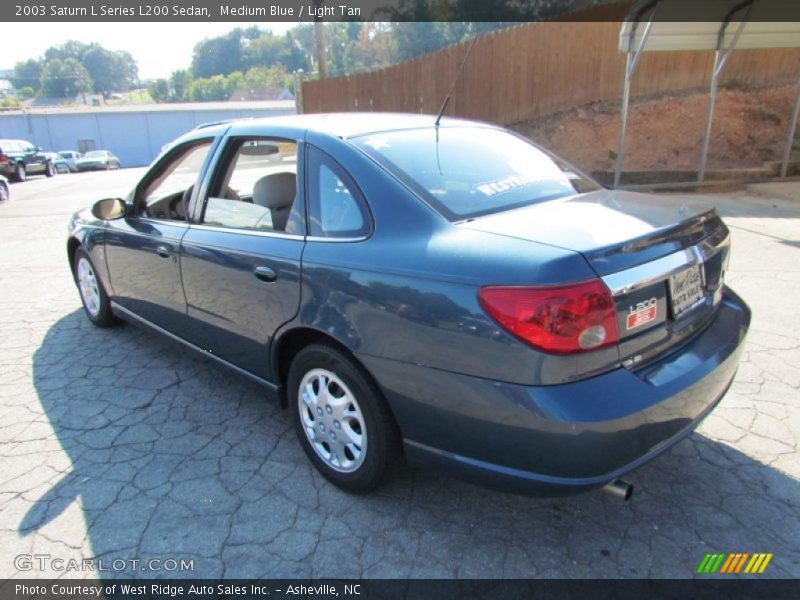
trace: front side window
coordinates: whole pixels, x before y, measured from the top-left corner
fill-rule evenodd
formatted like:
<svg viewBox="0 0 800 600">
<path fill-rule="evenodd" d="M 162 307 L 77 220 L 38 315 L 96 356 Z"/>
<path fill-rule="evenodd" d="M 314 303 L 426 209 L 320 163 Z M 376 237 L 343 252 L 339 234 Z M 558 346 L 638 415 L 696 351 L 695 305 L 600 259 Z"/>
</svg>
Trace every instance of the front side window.
<svg viewBox="0 0 800 600">
<path fill-rule="evenodd" d="M 185 220 L 188 198 L 205 162 L 211 147 L 211 140 L 205 140 L 175 150 L 160 164 L 158 175 L 147 183 L 141 195 L 141 212 L 146 216 L 154 218 L 176 220 Z M 100 151 L 86 153 L 85 158 L 103 158 L 106 156 Z"/>
<path fill-rule="evenodd" d="M 309 147 L 308 158 L 309 187 L 308 191 L 309 207 L 309 231 L 311 236 L 334 238 L 351 238 L 367 236 L 370 231 L 370 222 L 365 204 L 353 181 L 340 165 L 325 153 L 313 147 Z"/>
<path fill-rule="evenodd" d="M 372 134 L 352 138 L 353 143 L 386 167 L 413 189 L 444 216 L 453 221 L 485 215 L 552 199 L 600 189 L 597 184 L 575 172 L 567 165 L 523 139 L 505 131 L 483 127 L 451 127 L 443 126 Z"/>
<path fill-rule="evenodd" d="M 206 203 L 203 218 L 203 224 L 219 227 L 300 235 L 304 233 L 303 208 L 297 185 L 297 143 L 289 140 L 261 138 L 233 138 L 221 161 L 221 165 L 212 183 L 211 192 Z"/>
</svg>

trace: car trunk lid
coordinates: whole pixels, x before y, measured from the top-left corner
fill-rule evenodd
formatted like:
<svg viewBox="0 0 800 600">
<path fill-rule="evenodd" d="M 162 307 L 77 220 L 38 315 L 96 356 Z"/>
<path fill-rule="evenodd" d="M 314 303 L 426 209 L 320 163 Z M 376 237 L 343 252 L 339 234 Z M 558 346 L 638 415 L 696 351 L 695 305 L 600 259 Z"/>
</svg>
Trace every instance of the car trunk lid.
<svg viewBox="0 0 800 600">
<path fill-rule="evenodd" d="M 522 208 L 462 222 L 460 226 L 556 246 L 580 252 L 611 291 L 616 305 L 620 358 L 626 366 L 640 365 L 685 341 L 709 322 L 721 297 L 724 272 L 727 266 L 729 243 L 729 232 L 714 209 L 707 204 L 679 197 L 655 196 L 617 190 L 601 190 L 540 203 Z"/>
</svg>

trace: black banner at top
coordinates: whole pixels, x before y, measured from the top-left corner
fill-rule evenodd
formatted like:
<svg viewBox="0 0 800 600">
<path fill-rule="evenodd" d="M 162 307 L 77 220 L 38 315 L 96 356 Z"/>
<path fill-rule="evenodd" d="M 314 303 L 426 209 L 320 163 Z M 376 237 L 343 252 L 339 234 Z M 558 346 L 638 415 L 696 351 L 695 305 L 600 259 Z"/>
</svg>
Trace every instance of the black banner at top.
<svg viewBox="0 0 800 600">
<path fill-rule="evenodd" d="M 525 22 L 556 19 L 566 21 L 615 21 L 648 18 L 664 21 L 715 21 L 734 20 L 744 14 L 743 8 L 753 3 L 746 19 L 753 21 L 800 21 L 800 2 L 795 0 L 448 0 L 4 0 L 0 5 L 0 20 L 7 22 L 230 22 L 303 22 L 316 20 L 329 21 L 446 21 L 469 22 Z"/>
</svg>

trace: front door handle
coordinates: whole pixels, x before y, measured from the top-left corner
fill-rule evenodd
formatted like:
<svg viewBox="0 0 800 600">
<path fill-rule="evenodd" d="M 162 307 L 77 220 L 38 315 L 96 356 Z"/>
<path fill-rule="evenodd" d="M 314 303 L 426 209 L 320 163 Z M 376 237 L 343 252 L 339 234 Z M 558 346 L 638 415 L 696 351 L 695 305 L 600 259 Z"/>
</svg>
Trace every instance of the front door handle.
<svg viewBox="0 0 800 600">
<path fill-rule="evenodd" d="M 156 252 L 160 257 L 165 258 L 169 258 L 170 254 L 170 248 L 164 244 L 160 245 L 156 248 Z"/>
<path fill-rule="evenodd" d="M 254 276 L 258 279 L 265 282 L 273 282 L 277 279 L 277 275 L 275 271 L 271 268 L 266 266 L 259 266 L 254 269 Z"/>
</svg>

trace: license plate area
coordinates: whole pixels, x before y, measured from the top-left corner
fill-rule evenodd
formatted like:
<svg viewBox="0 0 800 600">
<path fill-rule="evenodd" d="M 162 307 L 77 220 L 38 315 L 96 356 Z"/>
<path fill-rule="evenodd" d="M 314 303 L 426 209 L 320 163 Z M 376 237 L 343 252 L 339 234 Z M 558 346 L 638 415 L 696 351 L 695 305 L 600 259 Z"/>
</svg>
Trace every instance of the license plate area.
<svg viewBox="0 0 800 600">
<path fill-rule="evenodd" d="M 702 265 L 693 265 L 669 277 L 668 282 L 670 301 L 673 317 L 676 319 L 703 301 L 705 297 L 705 289 Z"/>
</svg>

